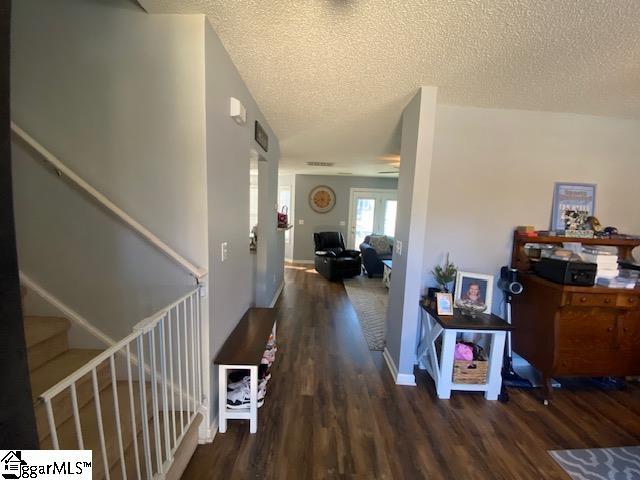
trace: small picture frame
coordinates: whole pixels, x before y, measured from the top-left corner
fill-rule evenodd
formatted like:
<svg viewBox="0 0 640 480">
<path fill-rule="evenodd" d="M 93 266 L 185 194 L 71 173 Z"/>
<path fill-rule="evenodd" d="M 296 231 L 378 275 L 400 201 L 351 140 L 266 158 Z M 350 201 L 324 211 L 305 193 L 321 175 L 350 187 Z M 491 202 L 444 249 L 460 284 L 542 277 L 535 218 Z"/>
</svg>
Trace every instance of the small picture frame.
<svg viewBox="0 0 640 480">
<path fill-rule="evenodd" d="M 487 313 L 491 313 L 492 304 L 494 279 L 493 275 L 459 271 L 457 272 L 454 296 L 454 300 L 465 299 L 477 304 L 485 304 Z"/>
<path fill-rule="evenodd" d="M 442 316 L 453 315 L 453 302 L 452 293 L 438 292 L 436 294 L 436 306 L 437 314 Z"/>
</svg>

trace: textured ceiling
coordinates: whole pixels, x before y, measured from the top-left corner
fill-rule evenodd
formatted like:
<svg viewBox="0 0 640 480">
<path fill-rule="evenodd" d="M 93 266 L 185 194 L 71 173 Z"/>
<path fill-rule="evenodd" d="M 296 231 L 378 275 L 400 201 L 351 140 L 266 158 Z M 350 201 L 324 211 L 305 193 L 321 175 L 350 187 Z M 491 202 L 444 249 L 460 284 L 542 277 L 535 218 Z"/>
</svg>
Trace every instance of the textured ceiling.
<svg viewBox="0 0 640 480">
<path fill-rule="evenodd" d="M 368 173 L 386 170 L 381 155 L 398 152 L 398 127 L 402 109 L 420 85 L 438 85 L 438 103 L 491 107 L 559 111 L 640 119 L 640 0 L 305 0 L 239 1 L 217 0 L 138 0 L 150 13 L 205 13 L 280 140 L 282 154 L 281 167 L 302 171 L 306 161 L 336 162 L 336 168 L 316 167 L 310 171 Z"/>
</svg>

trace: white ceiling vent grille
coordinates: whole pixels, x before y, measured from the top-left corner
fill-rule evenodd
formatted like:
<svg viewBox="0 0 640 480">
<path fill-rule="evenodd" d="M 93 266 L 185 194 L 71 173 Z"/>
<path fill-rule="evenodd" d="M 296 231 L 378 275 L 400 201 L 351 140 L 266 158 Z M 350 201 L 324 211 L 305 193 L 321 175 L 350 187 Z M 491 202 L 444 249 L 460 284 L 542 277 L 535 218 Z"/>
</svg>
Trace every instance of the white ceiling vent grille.
<svg viewBox="0 0 640 480">
<path fill-rule="evenodd" d="M 330 167 L 335 165 L 335 163 L 333 162 L 307 162 L 305 163 L 309 166 L 320 167 Z"/>
</svg>

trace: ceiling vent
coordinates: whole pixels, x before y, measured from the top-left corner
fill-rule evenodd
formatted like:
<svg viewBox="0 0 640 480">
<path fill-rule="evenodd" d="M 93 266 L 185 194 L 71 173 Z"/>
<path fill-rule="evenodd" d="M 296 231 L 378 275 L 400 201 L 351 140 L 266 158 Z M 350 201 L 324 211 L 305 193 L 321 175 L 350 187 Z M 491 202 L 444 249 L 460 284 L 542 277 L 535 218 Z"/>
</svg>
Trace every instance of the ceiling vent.
<svg viewBox="0 0 640 480">
<path fill-rule="evenodd" d="M 309 166 L 318 167 L 330 167 L 335 165 L 335 163 L 333 162 L 307 162 L 305 163 Z"/>
</svg>

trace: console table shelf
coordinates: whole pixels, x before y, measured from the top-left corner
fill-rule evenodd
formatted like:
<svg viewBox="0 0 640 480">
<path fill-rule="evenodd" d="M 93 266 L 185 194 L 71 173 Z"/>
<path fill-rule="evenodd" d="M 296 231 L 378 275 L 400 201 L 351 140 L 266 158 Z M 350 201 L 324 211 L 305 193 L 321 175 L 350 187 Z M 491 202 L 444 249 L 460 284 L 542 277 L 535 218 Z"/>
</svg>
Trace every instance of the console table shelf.
<svg viewBox="0 0 640 480">
<path fill-rule="evenodd" d="M 274 309 L 268 308 L 250 308 L 241 319 L 220 350 L 214 361 L 219 370 L 219 431 L 225 434 L 228 419 L 250 419 L 250 433 L 257 433 L 258 383 L 258 370 L 269 338 L 272 333 L 275 340 L 276 332 L 276 317 Z M 248 370 L 250 379 L 250 400 L 249 407 L 244 409 L 227 409 L 227 383 L 229 370 Z"/>
</svg>

